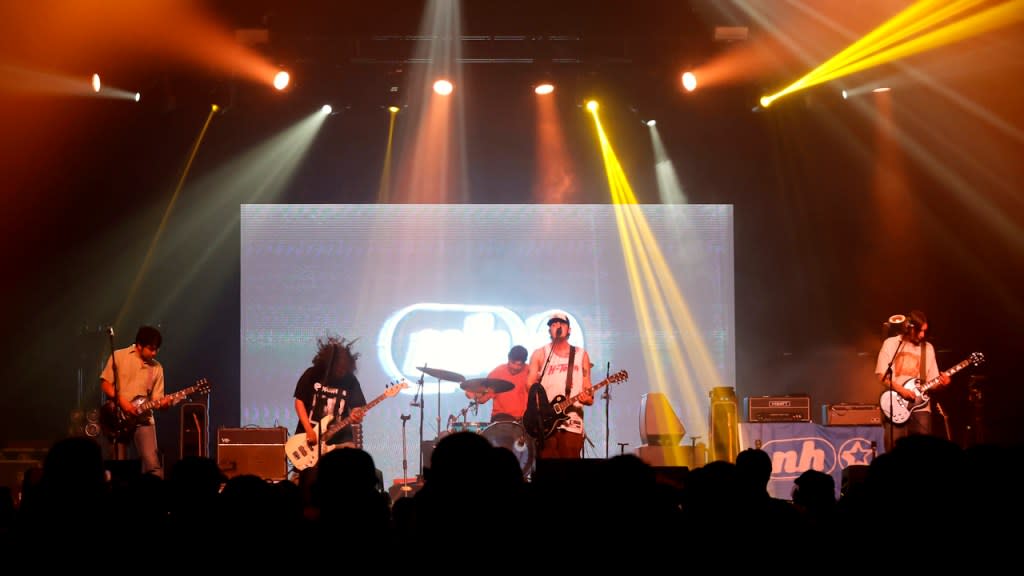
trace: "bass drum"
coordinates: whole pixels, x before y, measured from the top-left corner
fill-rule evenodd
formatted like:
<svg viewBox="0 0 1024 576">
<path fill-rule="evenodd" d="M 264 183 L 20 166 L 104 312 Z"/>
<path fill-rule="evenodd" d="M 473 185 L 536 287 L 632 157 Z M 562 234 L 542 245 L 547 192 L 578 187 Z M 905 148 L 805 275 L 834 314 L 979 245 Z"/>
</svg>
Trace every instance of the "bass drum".
<svg viewBox="0 0 1024 576">
<path fill-rule="evenodd" d="M 480 433 L 494 446 L 506 448 L 511 451 L 518 461 L 524 476 L 528 476 L 533 469 L 535 447 L 533 439 L 527 435 L 522 425 L 517 422 L 510 421 L 492 423 Z"/>
</svg>

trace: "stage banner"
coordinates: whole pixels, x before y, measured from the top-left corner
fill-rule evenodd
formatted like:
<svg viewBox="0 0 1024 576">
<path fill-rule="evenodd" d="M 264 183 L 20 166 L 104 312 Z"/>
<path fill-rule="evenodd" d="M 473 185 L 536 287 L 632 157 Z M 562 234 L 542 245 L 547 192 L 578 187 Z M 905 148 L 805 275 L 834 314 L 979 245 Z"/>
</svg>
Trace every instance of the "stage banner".
<svg viewBox="0 0 1024 576">
<path fill-rule="evenodd" d="M 881 454 L 884 449 L 883 427 L 879 426 L 824 426 L 813 423 L 796 422 L 792 423 L 739 423 L 740 449 L 759 447 L 770 455 L 774 466 L 768 488 L 769 493 L 776 498 L 791 499 L 794 480 L 804 471 L 812 469 L 831 474 L 835 481 L 837 499 L 840 491 L 843 469 L 853 465 L 868 465 L 876 454 Z"/>
</svg>

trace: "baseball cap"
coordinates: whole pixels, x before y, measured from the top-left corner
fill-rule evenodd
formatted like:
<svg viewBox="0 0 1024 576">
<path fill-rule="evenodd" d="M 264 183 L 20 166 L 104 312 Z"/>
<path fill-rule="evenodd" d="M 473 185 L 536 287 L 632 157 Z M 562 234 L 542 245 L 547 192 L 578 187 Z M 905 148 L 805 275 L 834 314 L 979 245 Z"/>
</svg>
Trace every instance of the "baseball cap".
<svg viewBox="0 0 1024 576">
<path fill-rule="evenodd" d="M 563 322 L 569 324 L 568 316 L 564 313 L 559 312 L 551 315 L 547 322 L 548 327 L 549 326 L 556 322 Z"/>
</svg>

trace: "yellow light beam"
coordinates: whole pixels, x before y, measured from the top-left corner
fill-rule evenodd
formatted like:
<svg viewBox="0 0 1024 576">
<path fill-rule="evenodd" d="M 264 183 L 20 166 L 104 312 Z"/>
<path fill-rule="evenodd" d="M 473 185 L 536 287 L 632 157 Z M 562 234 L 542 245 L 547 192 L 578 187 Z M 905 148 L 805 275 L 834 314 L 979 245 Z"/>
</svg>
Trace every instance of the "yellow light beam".
<svg viewBox="0 0 1024 576">
<path fill-rule="evenodd" d="M 685 395 L 687 417 L 692 429 L 706 427 L 706 415 L 698 408 L 703 405 L 698 390 L 703 392 L 719 385 L 720 379 L 696 325 L 662 253 L 647 224 L 633 191 L 595 111 L 594 118 L 617 222 L 628 278 L 633 296 L 634 311 L 643 337 L 644 360 L 653 388 L 663 391 L 678 389 Z"/>
<path fill-rule="evenodd" d="M 213 105 L 192 148 L 183 171 L 166 209 L 150 243 L 142 263 L 129 289 L 127 297 L 118 314 L 114 325 L 120 327 L 125 314 L 130 308 L 142 279 L 145 275 L 151 262 L 154 250 L 166 228 L 167 223 L 190 171 L 191 166 L 213 118 L 218 110 L 217 106 Z"/>
<path fill-rule="evenodd" d="M 988 9 L 889 49 L 883 52 L 844 67 L 824 78 L 823 82 L 844 76 L 891 61 L 901 59 L 927 50 L 954 43 L 1013 23 L 1024 18 L 1024 0 L 1015 0 Z"/>
<path fill-rule="evenodd" d="M 388 203 L 391 184 L 391 171 L 394 131 L 398 110 L 396 106 L 389 108 L 389 121 L 387 141 L 384 161 L 378 193 L 378 203 Z"/>
<path fill-rule="evenodd" d="M 906 14 L 902 13 L 883 24 L 808 74 L 805 78 L 812 79 L 825 76 L 841 68 L 879 51 L 967 10 L 986 0 L 959 0 L 952 4 L 916 18 L 918 10 L 913 13 L 914 18 L 901 27 Z M 927 2 L 921 1 L 908 8 L 905 13 L 919 7 L 923 9 L 931 6 L 922 6 L 937 3 L 933 1 Z"/>
<path fill-rule="evenodd" d="M 865 37 L 871 37 L 878 41 L 878 31 L 884 29 L 883 39 L 870 45 L 860 40 L 783 90 L 761 99 L 762 106 L 767 106 L 783 96 L 805 89 L 888 62 L 904 58 L 921 52 L 957 42 L 1001 27 L 1010 25 L 1024 19 L 1024 0 L 1010 0 L 986 9 L 871 55 L 865 55 L 881 47 L 889 46 L 896 40 L 905 38 L 941 21 L 946 20 L 975 6 L 977 2 L 973 0 L 960 0 L 898 31 L 889 26 L 894 20 L 901 19 L 902 13 Z M 933 7 L 934 0 L 923 0 L 908 9 Z M 860 56 L 859 61 L 850 55 Z"/>
</svg>

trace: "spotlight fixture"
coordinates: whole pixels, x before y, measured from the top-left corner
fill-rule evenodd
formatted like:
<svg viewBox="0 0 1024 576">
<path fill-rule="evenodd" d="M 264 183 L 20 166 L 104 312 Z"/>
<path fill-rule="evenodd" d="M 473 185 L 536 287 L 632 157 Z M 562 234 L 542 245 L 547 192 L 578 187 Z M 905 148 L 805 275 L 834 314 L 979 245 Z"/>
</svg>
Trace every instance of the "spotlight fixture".
<svg viewBox="0 0 1024 576">
<path fill-rule="evenodd" d="M 99 93 L 102 86 L 100 77 L 98 73 L 94 73 L 91 78 L 91 84 L 92 88 L 95 93 Z"/>
<path fill-rule="evenodd" d="M 449 95 L 453 92 L 454 88 L 453 84 L 449 81 L 445 79 L 438 79 L 433 85 L 433 89 L 435 93 L 445 96 Z"/>
<path fill-rule="evenodd" d="M 534 92 L 538 95 L 545 95 L 550 94 L 554 92 L 554 85 L 549 82 L 544 82 L 539 84 L 534 88 Z"/>
<path fill-rule="evenodd" d="M 689 92 L 693 92 L 697 87 L 698 84 L 696 75 L 692 71 L 688 71 L 683 74 L 681 78 L 682 84 L 685 90 Z"/>
<path fill-rule="evenodd" d="M 281 70 L 275 74 L 273 81 L 273 85 L 277 90 L 282 91 L 287 88 L 290 82 L 290 75 L 287 71 Z"/>
</svg>

